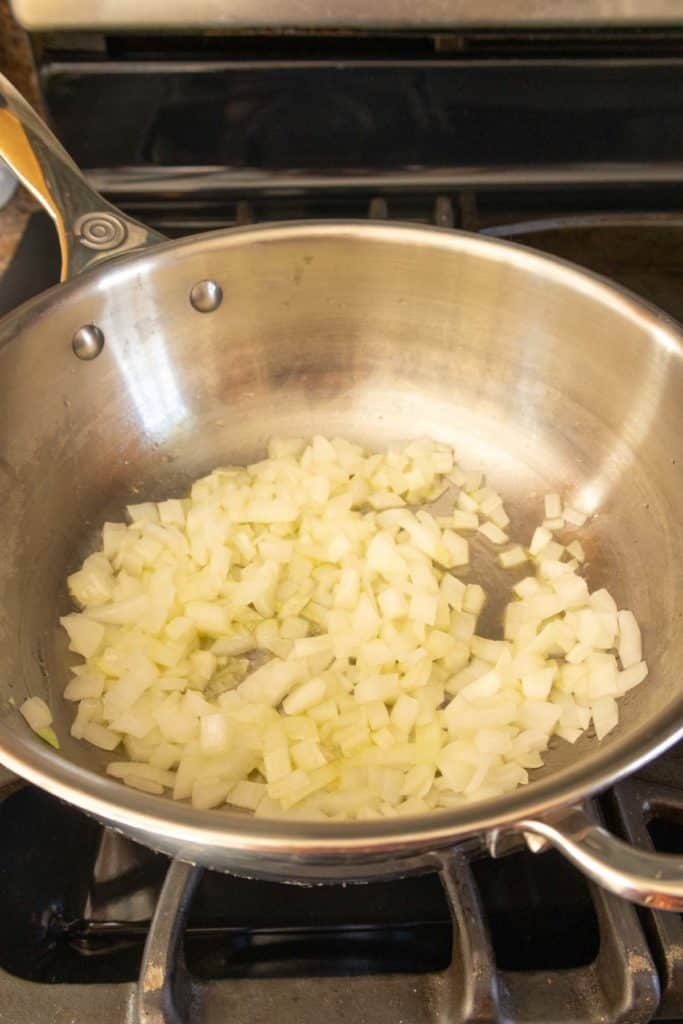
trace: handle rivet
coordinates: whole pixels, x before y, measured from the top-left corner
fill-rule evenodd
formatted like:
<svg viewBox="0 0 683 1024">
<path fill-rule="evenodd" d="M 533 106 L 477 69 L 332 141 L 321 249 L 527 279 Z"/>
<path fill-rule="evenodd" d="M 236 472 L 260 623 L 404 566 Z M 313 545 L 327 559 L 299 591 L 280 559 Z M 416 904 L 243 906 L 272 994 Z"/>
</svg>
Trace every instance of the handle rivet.
<svg viewBox="0 0 683 1024">
<path fill-rule="evenodd" d="M 193 286 L 190 292 L 190 302 L 194 309 L 201 313 L 209 313 L 215 311 L 220 305 L 223 298 L 223 294 L 221 286 L 214 280 L 207 279 L 200 281 Z"/>
<path fill-rule="evenodd" d="M 104 335 L 100 328 L 93 324 L 88 324 L 80 327 L 74 334 L 72 340 L 72 348 L 74 353 L 79 359 L 87 361 L 96 358 L 102 350 L 105 340 Z"/>
<path fill-rule="evenodd" d="M 104 251 L 116 248 L 126 240 L 127 230 L 123 222 L 113 215 L 105 212 L 83 214 L 74 224 L 74 232 L 79 242 L 87 248 L 95 250 Z"/>
</svg>

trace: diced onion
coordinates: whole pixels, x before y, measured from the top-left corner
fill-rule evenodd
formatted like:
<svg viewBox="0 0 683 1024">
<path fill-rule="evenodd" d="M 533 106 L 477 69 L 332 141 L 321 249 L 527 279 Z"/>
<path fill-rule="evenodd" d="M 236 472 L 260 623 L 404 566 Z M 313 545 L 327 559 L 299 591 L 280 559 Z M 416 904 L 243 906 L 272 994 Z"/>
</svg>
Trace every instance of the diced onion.
<svg viewBox="0 0 683 1024">
<path fill-rule="evenodd" d="M 633 613 L 627 610 L 620 610 L 618 614 L 619 639 L 618 650 L 620 660 L 623 668 L 627 669 L 639 663 L 642 657 L 642 646 L 640 629 Z"/>
<path fill-rule="evenodd" d="M 509 539 L 508 536 L 501 528 L 491 521 L 487 521 L 479 526 L 479 532 L 483 534 L 488 540 L 497 545 L 506 543 Z"/>
<path fill-rule="evenodd" d="M 599 740 L 618 725 L 618 699 L 647 678 L 638 622 L 603 589 L 591 593 L 579 570 L 586 556 L 578 539 L 564 547 L 552 532 L 582 526 L 586 515 L 549 493 L 528 547 L 508 542 L 509 517 L 500 494 L 475 470 L 462 469 L 449 446 L 423 438 L 373 454 L 348 441 L 317 436 L 310 440 L 272 439 L 266 459 L 250 466 L 219 469 L 194 484 L 188 497 L 128 506 L 129 523 L 107 523 L 101 545 L 67 581 L 80 610 L 61 619 L 71 650 L 82 658 L 63 694 L 77 705 L 71 735 L 115 755 L 106 769 L 112 778 L 152 796 L 168 792 L 202 810 L 228 805 L 266 817 L 290 814 L 298 817 L 375 819 L 391 814 L 418 814 L 512 791 L 527 781 L 553 739 L 574 744 L 592 724 Z M 482 635 L 480 617 L 487 603 L 487 579 L 463 581 L 458 574 L 488 544 L 501 546 L 496 561 L 506 569 L 530 563 L 529 575 L 514 584 L 502 618 L 504 640 Z M 49 706 L 34 696 L 20 708 L 29 726 L 47 742 L 57 744 Z M 437 514 L 419 507 L 439 497 L 455 486 L 451 513 Z"/>
<path fill-rule="evenodd" d="M 45 701 L 37 697 L 32 697 L 23 702 L 20 708 L 21 713 L 32 730 L 37 732 L 41 729 L 51 725 L 52 721 L 52 714 L 49 707 Z"/>
<path fill-rule="evenodd" d="M 521 545 L 515 545 L 504 551 L 500 552 L 499 557 L 500 564 L 505 568 L 513 568 L 527 561 L 527 556 Z"/>
<path fill-rule="evenodd" d="M 550 493 L 545 496 L 544 505 L 545 515 L 546 519 L 554 519 L 561 518 L 562 514 L 562 504 L 560 495 L 556 493 Z"/>
</svg>

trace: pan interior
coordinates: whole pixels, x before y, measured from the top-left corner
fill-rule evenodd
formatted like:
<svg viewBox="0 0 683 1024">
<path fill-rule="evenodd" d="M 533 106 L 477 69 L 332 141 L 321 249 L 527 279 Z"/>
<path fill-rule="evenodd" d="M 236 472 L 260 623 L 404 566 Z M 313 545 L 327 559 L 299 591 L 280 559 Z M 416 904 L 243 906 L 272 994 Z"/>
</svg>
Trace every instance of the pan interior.
<svg viewBox="0 0 683 1024">
<path fill-rule="evenodd" d="M 182 242 L 115 264 L 39 299 L 4 321 L 0 337 L 1 434 L 0 439 L 0 710 L 5 737 L 20 736 L 21 757 L 33 764 L 45 754 L 22 723 L 15 708 L 29 694 L 49 695 L 64 756 L 85 769 L 98 769 L 104 757 L 68 736 L 73 708 L 60 699 L 70 661 L 56 617 L 70 607 L 63 581 L 93 545 L 106 518 L 120 519 L 127 502 L 182 495 L 190 482 L 218 465 L 261 457 L 269 435 L 341 435 L 377 449 L 390 440 L 426 435 L 454 444 L 464 465 L 483 467 L 506 501 L 514 535 L 527 540 L 541 516 L 543 493 L 557 490 L 592 517 L 579 534 L 587 552 L 590 588 L 605 585 L 641 622 L 651 678 L 621 701 L 621 725 L 601 744 L 585 735 L 574 747 L 558 740 L 526 790 L 529 801 L 549 783 L 558 799 L 579 782 L 609 777 L 674 730 L 681 717 L 683 481 L 680 434 L 683 380 L 678 328 L 600 281 L 516 247 L 454 233 L 366 224 L 255 229 Z M 495 595 L 485 623 L 490 636 L 500 635 L 500 608 L 516 575 L 497 570 L 489 548 L 475 543 L 471 576 Z M 70 346 L 75 329 L 96 322 L 106 337 L 103 353 L 90 363 L 77 360 Z M 194 283 L 207 277 L 220 282 L 225 299 L 213 314 L 196 313 L 187 298 Z M 115 783 L 105 783 L 111 799 L 126 801 Z M 464 825 L 478 813 L 474 807 L 458 813 Z"/>
</svg>

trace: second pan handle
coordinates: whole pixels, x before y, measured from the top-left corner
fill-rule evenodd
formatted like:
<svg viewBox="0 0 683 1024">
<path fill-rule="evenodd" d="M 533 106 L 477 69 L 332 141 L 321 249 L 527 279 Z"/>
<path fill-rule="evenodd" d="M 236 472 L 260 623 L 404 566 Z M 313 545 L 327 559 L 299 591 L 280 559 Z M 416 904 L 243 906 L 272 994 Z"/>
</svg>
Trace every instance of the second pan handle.
<svg viewBox="0 0 683 1024">
<path fill-rule="evenodd" d="M 162 236 L 122 213 L 91 188 L 74 162 L 45 124 L 9 81 L 0 74 L 0 155 L 46 210 L 54 222 L 58 236 L 62 261 L 61 279 L 66 280 L 101 262 L 129 251 L 164 241 Z"/>
<path fill-rule="evenodd" d="M 676 856 L 639 849 L 620 839 L 595 822 L 583 806 L 575 806 L 546 818 L 532 819 L 519 822 L 516 829 L 524 833 L 531 849 L 540 849 L 547 843 L 559 850 L 580 870 L 600 886 L 624 898 L 648 907 L 666 910 L 683 911 L 683 858 Z"/>
</svg>

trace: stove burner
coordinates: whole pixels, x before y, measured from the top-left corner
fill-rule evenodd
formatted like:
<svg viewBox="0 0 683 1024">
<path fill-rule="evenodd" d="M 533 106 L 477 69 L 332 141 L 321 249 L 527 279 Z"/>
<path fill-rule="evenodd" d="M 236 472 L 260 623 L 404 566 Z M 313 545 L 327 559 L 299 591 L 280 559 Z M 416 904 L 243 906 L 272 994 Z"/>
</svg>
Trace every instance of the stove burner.
<svg viewBox="0 0 683 1024">
<path fill-rule="evenodd" d="M 60 1019 L 102 1023 L 204 1024 L 265 1020 L 285 1011 L 295 1024 L 317 1024 L 326 1017 L 378 1024 L 465 1024 L 578 1022 L 590 1024 L 629 1024 L 683 1016 L 683 924 L 679 915 L 640 911 L 590 885 L 556 854 L 515 853 L 496 861 L 486 857 L 469 863 L 456 851 L 445 859 L 440 874 L 361 886 L 304 888 L 191 871 L 103 829 L 79 812 L 30 787 L 0 793 L 0 1016 L 13 1024 L 49 1024 Z M 346 192 L 210 198 L 187 206 L 156 196 L 128 200 L 127 210 L 145 220 L 150 210 L 162 231 L 171 221 L 175 235 L 203 226 L 202 216 L 245 224 L 264 216 L 289 216 L 293 210 L 330 216 L 352 201 L 361 213 L 378 218 L 400 215 L 487 231 L 570 257 L 626 283 L 680 316 L 683 255 L 680 214 L 606 214 L 539 218 L 522 224 L 518 210 L 497 218 L 483 193 L 427 194 L 422 190 L 385 194 L 368 189 L 366 194 Z M 674 751 L 619 787 L 603 803 L 604 814 L 634 842 L 683 853 L 682 752 Z M 12 270 L 0 295 L 10 309 L 31 282 L 36 288 L 56 273 L 56 249 L 46 247 L 43 215 L 36 215 L 17 259 L 29 260 L 35 281 Z"/>
<path fill-rule="evenodd" d="M 112 832 L 105 831 L 81 813 L 28 786 L 8 796 L 0 806 L 0 986 L 16 1009 L 12 1023 L 54 1019 L 55 1006 L 104 1004 L 97 1016 L 103 1024 L 120 1024 L 133 997 L 138 970 L 144 979 L 137 996 L 139 1020 L 175 1021 L 167 1007 L 201 1003 L 205 1014 L 179 1018 L 187 1022 L 258 1019 L 273 1007 L 296 1006 L 296 1020 L 312 1024 L 329 1011 L 348 1019 L 425 1024 L 443 1020 L 484 1024 L 500 1020 L 548 1023 L 548 1006 L 553 1005 L 553 1021 L 648 1021 L 656 1010 L 659 994 L 657 973 L 634 907 L 592 886 L 556 854 L 515 853 L 496 862 L 487 858 L 469 864 L 457 850 L 445 857 L 440 874 L 358 886 L 304 887 L 244 880 L 174 864 Z M 675 981 L 676 968 L 667 977 L 667 1012 L 683 1013 L 683 987 Z M 648 914 L 648 928 L 661 929 L 663 920 L 682 927 L 677 915 Z M 635 800 L 618 790 L 634 818 L 643 797 L 640 790 Z M 144 984 L 150 973 L 165 986 Z M 167 1016 L 153 1016 L 163 1002 Z"/>
</svg>

